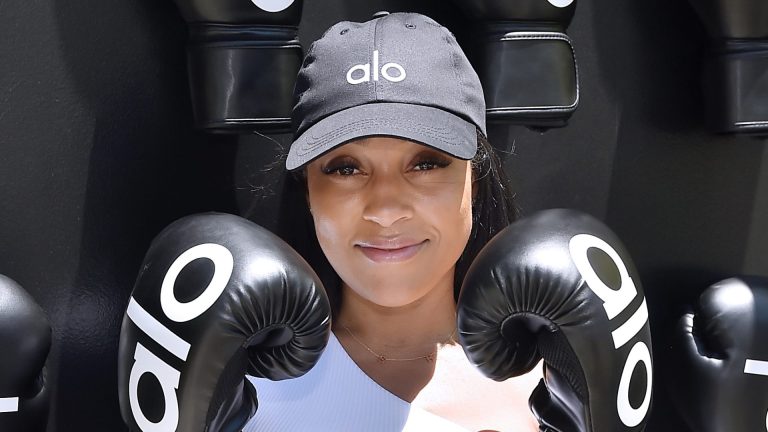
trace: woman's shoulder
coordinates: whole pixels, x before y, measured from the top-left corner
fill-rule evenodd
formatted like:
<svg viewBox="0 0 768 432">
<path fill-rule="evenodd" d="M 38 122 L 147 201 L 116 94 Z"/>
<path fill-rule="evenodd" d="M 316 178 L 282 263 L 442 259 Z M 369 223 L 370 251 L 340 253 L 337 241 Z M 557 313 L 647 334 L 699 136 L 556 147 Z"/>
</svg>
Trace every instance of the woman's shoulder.
<svg viewBox="0 0 768 432">
<path fill-rule="evenodd" d="M 537 367 L 526 375 L 499 382 L 487 378 L 469 361 L 459 345 L 443 346 L 439 351 L 433 378 L 414 400 L 412 405 L 449 420 L 473 431 L 489 430 L 508 431 L 538 431 L 538 424 L 528 408 L 528 398 L 541 377 L 541 368 Z"/>
</svg>

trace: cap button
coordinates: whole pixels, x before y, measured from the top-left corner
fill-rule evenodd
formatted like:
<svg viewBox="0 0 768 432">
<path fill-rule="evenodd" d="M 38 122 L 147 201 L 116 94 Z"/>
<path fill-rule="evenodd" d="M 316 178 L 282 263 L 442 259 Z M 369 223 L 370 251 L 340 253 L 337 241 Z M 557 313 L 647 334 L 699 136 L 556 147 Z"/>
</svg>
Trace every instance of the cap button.
<svg viewBox="0 0 768 432">
<path fill-rule="evenodd" d="M 390 12 L 386 11 L 380 11 L 373 14 L 373 18 L 380 18 L 386 16 L 390 14 Z"/>
</svg>

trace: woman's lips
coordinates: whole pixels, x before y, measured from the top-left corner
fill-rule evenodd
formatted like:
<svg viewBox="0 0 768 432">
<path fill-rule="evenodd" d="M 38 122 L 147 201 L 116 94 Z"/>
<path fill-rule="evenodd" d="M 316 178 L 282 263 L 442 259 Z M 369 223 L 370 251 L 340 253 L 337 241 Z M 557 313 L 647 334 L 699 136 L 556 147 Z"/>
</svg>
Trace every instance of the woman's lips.
<svg viewBox="0 0 768 432">
<path fill-rule="evenodd" d="M 422 241 L 422 242 L 401 247 L 391 248 L 381 248 L 360 244 L 356 245 L 366 257 L 375 262 L 401 262 L 409 259 L 418 253 L 427 240 Z"/>
</svg>

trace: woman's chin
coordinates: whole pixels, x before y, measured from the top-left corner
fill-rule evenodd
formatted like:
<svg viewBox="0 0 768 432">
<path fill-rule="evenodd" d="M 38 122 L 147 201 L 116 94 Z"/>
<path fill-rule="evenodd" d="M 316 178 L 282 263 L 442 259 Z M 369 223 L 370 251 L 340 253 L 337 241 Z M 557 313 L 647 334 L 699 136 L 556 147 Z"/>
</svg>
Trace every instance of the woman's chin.
<svg viewBox="0 0 768 432">
<path fill-rule="evenodd" d="M 398 295 L 394 296 L 390 294 L 385 294 L 383 295 L 378 295 L 368 296 L 367 299 L 371 302 L 381 307 L 392 308 L 399 308 L 407 306 L 419 300 L 424 296 L 414 295 Z"/>
<path fill-rule="evenodd" d="M 430 291 L 423 288 L 427 285 L 402 286 L 402 278 L 397 281 L 393 281 L 390 283 L 369 285 L 365 285 L 367 288 L 362 292 L 358 291 L 358 293 L 367 300 L 377 305 L 384 307 L 396 308 L 407 306 L 414 303 L 428 295 Z M 391 288 L 396 286 L 399 288 Z"/>
</svg>

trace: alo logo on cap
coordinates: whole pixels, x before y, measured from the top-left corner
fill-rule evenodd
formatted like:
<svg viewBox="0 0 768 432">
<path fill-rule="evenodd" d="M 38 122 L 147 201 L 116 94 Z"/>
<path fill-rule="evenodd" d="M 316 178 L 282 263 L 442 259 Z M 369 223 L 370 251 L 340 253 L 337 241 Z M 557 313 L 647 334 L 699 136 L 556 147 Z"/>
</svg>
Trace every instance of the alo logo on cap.
<svg viewBox="0 0 768 432">
<path fill-rule="evenodd" d="M 373 50 L 373 63 L 372 68 L 370 63 L 355 65 L 349 69 L 346 75 L 347 82 L 354 85 L 371 81 L 371 72 L 373 72 L 373 80 L 378 82 L 380 74 L 385 79 L 392 82 L 399 82 L 405 79 L 406 73 L 403 67 L 399 63 L 391 62 L 385 64 L 379 68 L 379 54 L 377 50 Z M 356 71 L 362 71 L 362 76 L 354 77 Z M 393 69 L 397 71 L 397 75 L 394 76 L 391 74 Z"/>
<path fill-rule="evenodd" d="M 251 0 L 253 4 L 259 8 L 264 10 L 268 12 L 278 12 L 287 9 L 295 0 Z"/>
</svg>

